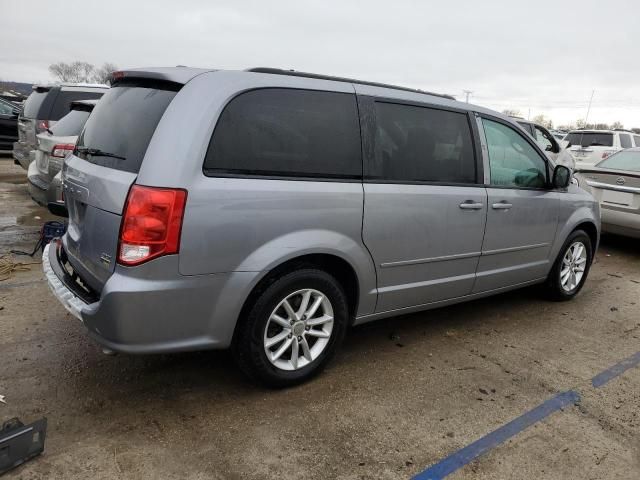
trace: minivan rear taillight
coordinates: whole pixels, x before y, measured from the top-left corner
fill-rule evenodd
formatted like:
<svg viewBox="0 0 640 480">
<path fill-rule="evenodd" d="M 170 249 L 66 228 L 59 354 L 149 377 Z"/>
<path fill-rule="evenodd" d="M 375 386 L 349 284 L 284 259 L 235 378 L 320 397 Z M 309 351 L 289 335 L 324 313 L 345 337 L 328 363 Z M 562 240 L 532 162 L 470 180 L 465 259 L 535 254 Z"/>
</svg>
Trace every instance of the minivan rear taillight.
<svg viewBox="0 0 640 480">
<path fill-rule="evenodd" d="M 74 150 L 75 146 L 74 144 L 57 144 L 52 148 L 50 156 L 58 158 L 66 158 Z"/>
<path fill-rule="evenodd" d="M 128 195 L 124 211 L 121 228 L 118 251 L 118 263 L 125 265 L 137 265 L 156 257 L 179 253 L 180 235 L 187 194 L 186 190 L 152 187 L 133 185 Z"/>
</svg>

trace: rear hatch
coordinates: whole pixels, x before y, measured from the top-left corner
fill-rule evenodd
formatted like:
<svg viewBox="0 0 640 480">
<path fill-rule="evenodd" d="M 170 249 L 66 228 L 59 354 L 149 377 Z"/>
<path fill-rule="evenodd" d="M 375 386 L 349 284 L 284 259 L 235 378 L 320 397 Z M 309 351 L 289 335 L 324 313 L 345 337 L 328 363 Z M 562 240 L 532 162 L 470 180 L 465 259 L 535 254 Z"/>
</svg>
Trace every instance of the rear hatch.
<svg viewBox="0 0 640 480">
<path fill-rule="evenodd" d="M 609 132 L 591 132 L 586 131 L 582 132 L 572 132 L 564 139 L 569 142 L 568 150 L 579 165 L 592 165 L 618 150 L 614 145 L 614 134 Z"/>
<path fill-rule="evenodd" d="M 38 132 L 36 123 L 38 119 L 47 119 L 51 110 L 53 103 L 53 97 L 57 92 L 51 92 L 51 87 L 34 87 L 33 91 L 26 100 L 23 111 L 18 122 L 18 128 L 19 142 L 30 146 L 34 148 L 37 144 L 36 136 Z"/>
<path fill-rule="evenodd" d="M 55 125 L 50 128 L 49 132 L 37 135 L 38 141 L 38 149 L 35 154 L 35 160 L 38 171 L 42 177 L 51 181 L 56 174 L 61 170 L 65 155 L 70 155 L 72 147 L 76 142 L 77 138 L 85 124 L 96 102 L 91 100 L 89 104 L 80 102 L 72 104 L 72 110 L 58 121 Z M 56 151 L 56 156 L 52 155 L 54 147 L 61 146 Z"/>
<path fill-rule="evenodd" d="M 52 152 L 55 146 L 66 145 L 74 145 L 78 136 L 56 136 L 45 133 L 37 135 L 38 141 L 38 148 L 35 153 L 35 160 L 39 175 L 50 181 L 61 169 L 64 158 L 52 156 Z"/>
<path fill-rule="evenodd" d="M 94 109 L 77 141 L 76 149 L 65 161 L 62 175 L 65 201 L 69 214 L 69 226 L 63 242 L 69 262 L 74 270 L 90 288 L 99 293 L 115 268 L 121 219 L 129 190 L 136 178 L 151 139 L 162 116 L 181 85 L 168 82 L 151 82 L 140 78 L 133 80 L 122 80 L 116 83 L 102 98 Z"/>
</svg>

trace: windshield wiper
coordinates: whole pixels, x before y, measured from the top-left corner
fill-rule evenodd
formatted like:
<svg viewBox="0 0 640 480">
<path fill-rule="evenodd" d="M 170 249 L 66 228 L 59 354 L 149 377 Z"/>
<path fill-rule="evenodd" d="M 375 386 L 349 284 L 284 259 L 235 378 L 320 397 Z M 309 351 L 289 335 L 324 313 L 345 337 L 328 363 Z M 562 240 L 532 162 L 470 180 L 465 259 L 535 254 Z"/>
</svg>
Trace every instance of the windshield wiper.
<svg viewBox="0 0 640 480">
<path fill-rule="evenodd" d="M 76 146 L 75 150 L 82 154 L 94 156 L 99 156 L 113 158 L 121 160 L 126 160 L 126 158 L 112 153 L 100 150 L 100 149 L 83 146 Z"/>
</svg>

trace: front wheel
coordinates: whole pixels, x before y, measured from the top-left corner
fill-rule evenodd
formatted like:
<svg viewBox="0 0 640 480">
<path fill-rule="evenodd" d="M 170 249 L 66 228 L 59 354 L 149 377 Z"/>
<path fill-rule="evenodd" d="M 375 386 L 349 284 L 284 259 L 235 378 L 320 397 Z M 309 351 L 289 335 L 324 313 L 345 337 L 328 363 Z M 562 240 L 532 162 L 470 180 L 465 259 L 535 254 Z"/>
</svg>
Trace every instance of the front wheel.
<svg viewBox="0 0 640 480">
<path fill-rule="evenodd" d="M 346 296 L 340 284 L 329 274 L 320 270 L 310 268 L 295 271 L 279 278 L 258 294 L 246 317 L 242 319 L 234 343 L 234 354 L 240 368 L 252 379 L 272 387 L 286 387 L 305 381 L 320 372 L 333 355 L 344 336 L 348 319 L 348 312 Z"/>
<path fill-rule="evenodd" d="M 592 261 L 592 247 L 590 238 L 583 230 L 576 230 L 567 238 L 551 271 L 547 283 L 547 288 L 552 299 L 562 301 L 572 299 L 582 288 L 586 280 Z"/>
</svg>

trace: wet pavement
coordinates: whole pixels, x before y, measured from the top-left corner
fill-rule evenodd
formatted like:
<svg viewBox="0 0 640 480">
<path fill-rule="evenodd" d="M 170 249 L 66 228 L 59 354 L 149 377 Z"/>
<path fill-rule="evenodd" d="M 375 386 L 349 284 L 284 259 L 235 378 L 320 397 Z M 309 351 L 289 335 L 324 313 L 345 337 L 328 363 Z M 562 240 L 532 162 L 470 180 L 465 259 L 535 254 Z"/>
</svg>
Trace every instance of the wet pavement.
<svg viewBox="0 0 640 480">
<path fill-rule="evenodd" d="M 6 475 L 6 479 L 259 479 L 272 478 L 295 479 L 401 479 L 413 476 L 562 392 L 575 390 L 581 398 L 522 430 L 455 471 L 447 478 L 468 479 L 636 479 L 640 478 L 640 367 L 627 369 L 600 388 L 593 388 L 592 377 L 640 350 L 640 243 L 612 236 L 605 239 L 582 293 L 572 303 L 548 303 L 535 287 L 448 308 L 385 320 L 353 329 L 333 363 L 320 377 L 305 385 L 282 391 L 265 390 L 247 383 L 225 352 L 105 357 L 83 328 L 50 294 L 37 264 L 0 283 L 0 392 L 7 404 L 0 403 L 0 421 L 17 416 L 27 423 L 45 415 L 50 420 L 45 454 Z M 38 227 L 49 215 L 29 199 L 23 170 L 0 158 L 0 256 L 11 249 L 30 249 L 37 239 Z"/>
</svg>

